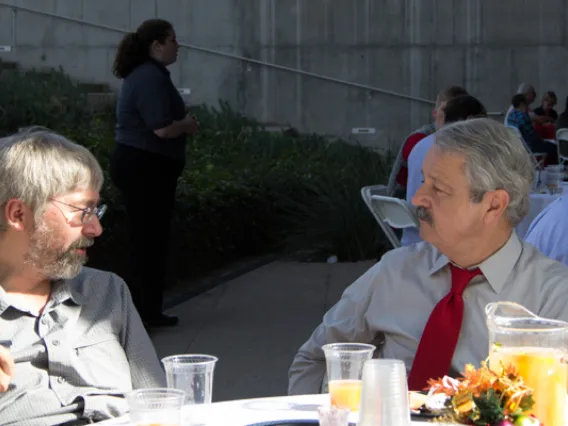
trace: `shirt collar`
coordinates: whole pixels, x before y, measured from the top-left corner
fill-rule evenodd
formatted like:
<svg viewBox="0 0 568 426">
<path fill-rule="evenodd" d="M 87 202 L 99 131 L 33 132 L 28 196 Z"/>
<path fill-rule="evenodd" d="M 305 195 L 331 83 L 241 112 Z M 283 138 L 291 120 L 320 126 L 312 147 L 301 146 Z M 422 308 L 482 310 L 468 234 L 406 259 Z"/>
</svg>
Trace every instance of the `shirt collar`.
<svg viewBox="0 0 568 426">
<path fill-rule="evenodd" d="M 495 292 L 499 293 L 502 289 L 508 277 L 516 263 L 522 251 L 522 245 L 515 231 L 513 231 L 510 237 L 503 247 L 501 247 L 498 251 L 478 265 L 487 281 Z M 432 267 L 429 271 L 429 275 L 434 275 L 451 262 L 448 257 L 436 250 L 436 252 Z"/>
<path fill-rule="evenodd" d="M 86 302 L 83 297 L 76 289 L 74 285 L 74 279 L 68 279 L 66 280 L 59 280 L 54 282 L 53 285 L 50 300 L 52 300 L 53 305 L 57 305 L 66 301 L 70 299 L 77 305 L 82 305 Z"/>
<path fill-rule="evenodd" d="M 58 280 L 53 282 L 50 298 L 48 304 L 52 306 L 56 306 L 69 300 L 70 300 L 77 305 L 83 305 L 85 302 L 85 298 L 73 287 L 74 279 L 69 279 L 67 280 Z M 4 289 L 0 285 L 0 315 L 10 306 L 22 312 L 31 312 L 27 308 L 10 302 Z"/>
</svg>

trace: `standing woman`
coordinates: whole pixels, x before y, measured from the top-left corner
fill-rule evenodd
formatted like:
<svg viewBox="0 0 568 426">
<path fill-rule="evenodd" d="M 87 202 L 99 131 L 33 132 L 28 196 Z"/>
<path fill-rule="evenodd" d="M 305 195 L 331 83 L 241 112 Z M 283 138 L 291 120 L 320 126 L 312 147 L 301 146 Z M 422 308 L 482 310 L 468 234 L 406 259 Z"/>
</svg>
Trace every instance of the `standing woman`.
<svg viewBox="0 0 568 426">
<path fill-rule="evenodd" d="M 172 82 L 167 67 L 176 61 L 178 50 L 175 31 L 169 22 L 158 19 L 144 21 L 135 32 L 127 34 L 118 46 L 113 67 L 114 75 L 123 80 L 116 105 L 116 143 L 110 167 L 111 179 L 122 194 L 130 225 L 130 238 L 129 257 L 130 275 L 127 280 L 135 305 L 147 327 L 176 325 L 179 319 L 162 313 L 163 296 L 167 266 L 170 225 L 178 179 L 184 167 L 186 154 L 186 136 L 197 132 L 197 123 L 193 116 L 187 113 L 184 102 Z"/>
</svg>

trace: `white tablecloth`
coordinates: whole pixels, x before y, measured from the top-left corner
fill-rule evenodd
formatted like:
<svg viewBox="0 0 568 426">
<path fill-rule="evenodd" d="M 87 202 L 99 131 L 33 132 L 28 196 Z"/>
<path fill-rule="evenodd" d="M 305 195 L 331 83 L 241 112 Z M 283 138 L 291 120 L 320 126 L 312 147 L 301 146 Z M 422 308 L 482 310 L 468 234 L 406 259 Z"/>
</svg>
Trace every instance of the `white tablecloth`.
<svg viewBox="0 0 568 426">
<path fill-rule="evenodd" d="M 184 407 L 182 426 L 188 426 L 199 424 L 205 426 L 246 426 L 256 423 L 280 420 L 318 420 L 317 407 L 322 405 L 329 404 L 329 394 L 311 395 L 240 400 L 215 403 L 207 405 L 190 406 Z M 130 424 L 127 417 L 114 420 L 96 423 L 102 425 L 126 426 Z M 412 422 L 412 425 L 433 425 L 433 423 Z M 350 420 L 356 421 L 356 416 Z"/>
</svg>

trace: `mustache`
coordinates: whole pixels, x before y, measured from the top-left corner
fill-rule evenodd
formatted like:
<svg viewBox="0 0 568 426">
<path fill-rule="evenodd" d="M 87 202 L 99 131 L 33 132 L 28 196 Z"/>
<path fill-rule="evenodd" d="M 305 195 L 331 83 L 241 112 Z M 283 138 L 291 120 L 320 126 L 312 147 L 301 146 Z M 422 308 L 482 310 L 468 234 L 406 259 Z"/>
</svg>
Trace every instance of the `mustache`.
<svg viewBox="0 0 568 426">
<path fill-rule="evenodd" d="M 431 213 L 425 208 L 421 206 L 417 207 L 415 212 L 418 219 L 423 221 L 427 223 L 432 226 L 433 226 L 433 219 Z"/>
<path fill-rule="evenodd" d="M 82 249 L 90 247 L 94 244 L 94 239 L 85 237 L 82 237 L 70 245 L 68 251 L 76 249 Z"/>
</svg>

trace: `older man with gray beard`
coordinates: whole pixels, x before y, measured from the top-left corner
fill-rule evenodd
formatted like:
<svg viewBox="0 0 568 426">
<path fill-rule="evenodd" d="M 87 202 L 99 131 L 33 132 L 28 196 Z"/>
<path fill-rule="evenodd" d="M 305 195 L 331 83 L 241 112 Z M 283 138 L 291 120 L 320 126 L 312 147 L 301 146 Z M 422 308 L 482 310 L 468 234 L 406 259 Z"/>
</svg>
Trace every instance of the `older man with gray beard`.
<svg viewBox="0 0 568 426">
<path fill-rule="evenodd" d="M 85 424 L 123 414 L 128 409 L 123 394 L 137 388 L 165 386 L 165 378 L 154 349 L 123 281 L 114 274 L 83 267 L 87 259 L 86 250 L 102 232 L 100 221 L 107 207 L 99 204 L 99 192 L 103 182 L 103 174 L 94 156 L 86 149 L 56 134 L 47 131 L 23 132 L 0 140 L 0 307 L 0 341 L 11 342 L 11 348 L 0 346 L 0 422 L 4 425 L 71 425 Z"/>
<path fill-rule="evenodd" d="M 320 391 L 326 371 L 322 345 L 336 342 L 374 343 L 378 348 L 376 356 L 404 360 L 409 376 L 409 388 L 417 390 L 424 388 L 428 379 L 455 374 L 469 363 L 478 364 L 488 356 L 488 334 L 484 309 L 489 302 L 512 301 L 523 305 L 540 316 L 568 321 L 568 267 L 546 257 L 532 246 L 519 239 L 513 229 L 527 213 L 533 178 L 532 164 L 523 144 L 511 131 L 495 121 L 485 118 L 477 118 L 448 125 L 437 131 L 434 144 L 428 153 L 423 164 L 424 182 L 411 200 L 418 208 L 422 242 L 390 251 L 345 291 L 339 302 L 326 313 L 321 324 L 296 354 L 289 373 L 289 394 L 316 393 Z"/>
</svg>

